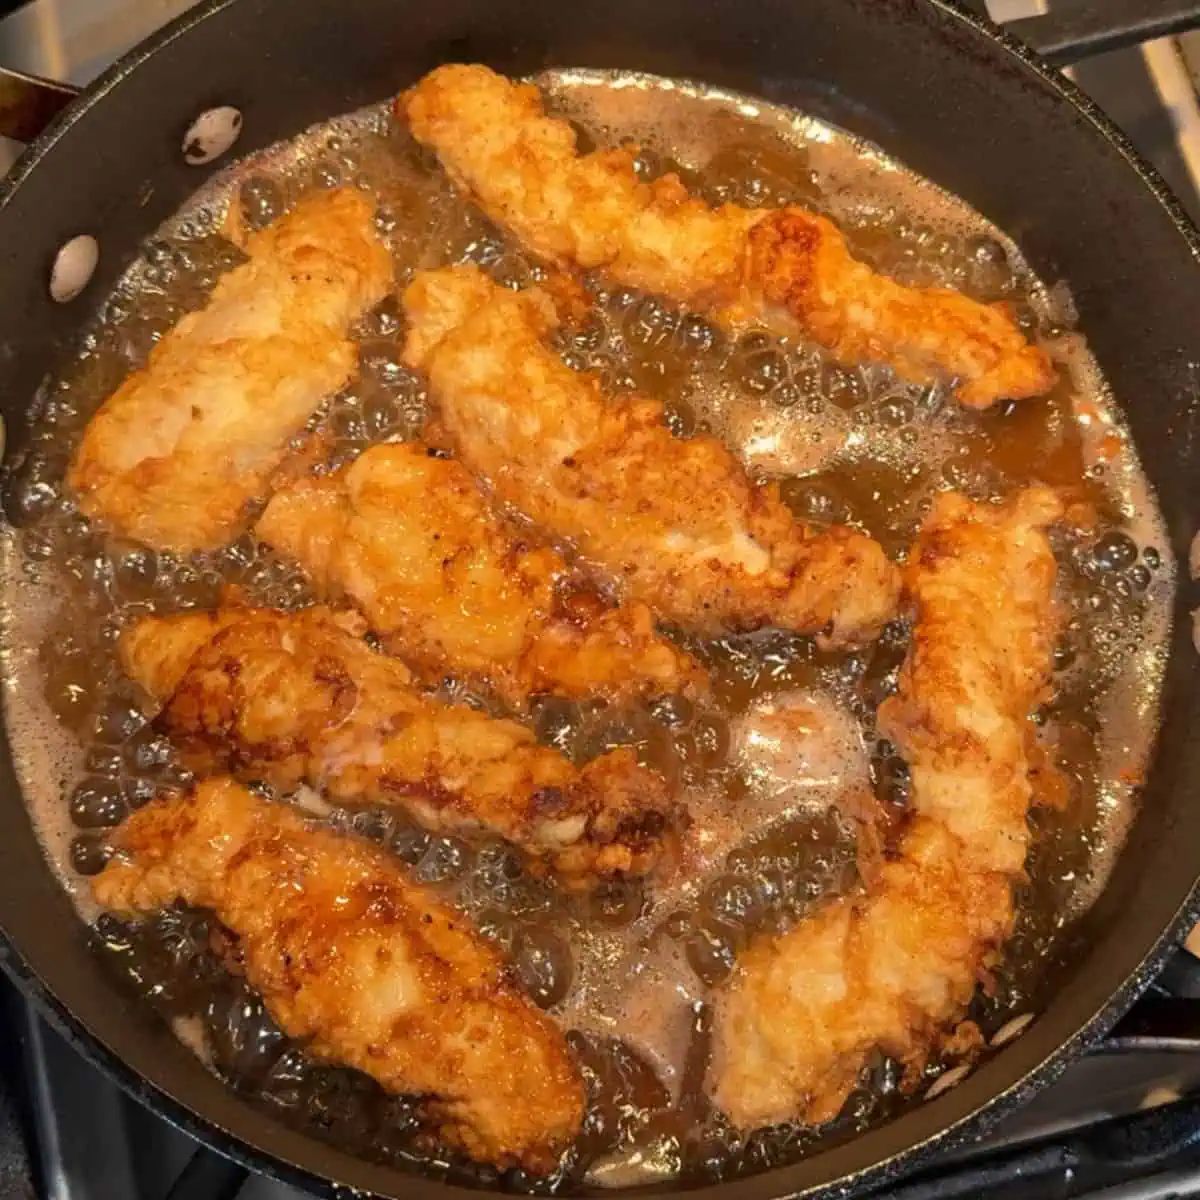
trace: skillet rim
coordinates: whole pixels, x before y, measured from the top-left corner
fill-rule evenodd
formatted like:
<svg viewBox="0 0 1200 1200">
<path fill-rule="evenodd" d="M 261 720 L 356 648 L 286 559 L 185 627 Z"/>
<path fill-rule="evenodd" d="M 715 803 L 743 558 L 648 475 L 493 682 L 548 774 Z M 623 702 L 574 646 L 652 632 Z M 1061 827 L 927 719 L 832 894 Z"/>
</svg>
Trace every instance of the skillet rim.
<svg viewBox="0 0 1200 1200">
<path fill-rule="evenodd" d="M 844 1143 L 792 1164 L 720 1183 L 685 1189 L 673 1183 L 627 1189 L 628 1194 L 643 1195 L 685 1191 L 701 1200 L 725 1200 L 735 1188 L 741 1200 L 772 1200 L 877 1187 L 926 1164 L 933 1157 L 986 1132 L 1047 1084 L 1107 1033 L 1152 980 L 1185 932 L 1200 916 L 1200 872 L 1191 890 L 1124 980 L 1072 1036 L 1048 1050 L 1032 1051 L 1036 1037 L 1019 1038 L 962 1085 Z M 314 1192 L 330 1194 L 382 1184 L 390 1190 L 431 1189 L 444 1196 L 478 1196 L 481 1191 L 377 1165 L 338 1150 L 309 1135 L 302 1134 L 308 1166 L 268 1151 L 177 1097 L 166 1082 L 158 1082 L 132 1068 L 74 1014 L 27 961 L 6 931 L 0 928 L 0 965 L 78 1052 L 130 1094 L 201 1144 L 264 1175 Z M 1116 150 L 1163 209 L 1196 262 L 1200 265 L 1200 233 L 1154 167 L 1139 154 L 1124 133 L 1074 84 L 1024 44 L 956 0 L 908 0 L 969 28 L 991 53 L 1007 53 L 1086 121 L 1095 133 Z M 126 52 L 88 87 L 29 145 L 0 185 L 0 212 L 46 155 L 78 121 L 146 60 L 208 19 L 246 0 L 204 0 Z M 988 1086 L 982 1099 L 963 1102 L 987 1067 L 1032 1057 L 1032 1065 L 1002 1072 L 1008 1083 Z M 860 1149 L 887 1132 L 902 1148 L 843 1170 L 829 1161 L 865 1156 Z M 351 1185 L 319 1171 L 322 1157 L 352 1175 L 359 1181 Z M 895 1131 L 915 1124 L 935 1124 L 934 1132 L 896 1138 Z M 248 1109 L 247 1117 L 268 1120 L 259 1110 Z"/>
</svg>

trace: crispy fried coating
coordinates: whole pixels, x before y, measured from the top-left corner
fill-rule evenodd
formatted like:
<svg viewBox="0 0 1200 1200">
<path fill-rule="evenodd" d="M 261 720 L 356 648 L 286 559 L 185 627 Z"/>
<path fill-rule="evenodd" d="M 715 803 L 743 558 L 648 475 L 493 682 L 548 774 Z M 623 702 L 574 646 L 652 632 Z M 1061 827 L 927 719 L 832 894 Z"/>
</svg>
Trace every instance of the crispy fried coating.
<svg viewBox="0 0 1200 1200">
<path fill-rule="evenodd" d="M 427 371 L 440 422 L 467 466 L 485 477 L 496 494 L 558 537 L 569 539 L 633 601 L 648 604 L 661 618 L 707 633 L 775 625 L 803 632 L 822 632 L 837 644 L 871 637 L 895 612 L 899 577 L 877 542 L 845 527 L 815 532 L 798 523 L 771 486 L 753 486 L 725 446 L 714 437 L 674 438 L 663 422 L 661 404 L 645 399 L 605 398 L 597 381 L 570 370 L 543 341 L 558 323 L 554 301 L 542 288 L 516 293 L 496 285 L 473 266 L 418 273 L 402 298 L 410 322 L 404 354 L 410 364 Z"/>
<path fill-rule="evenodd" d="M 326 477 L 305 479 L 276 493 L 255 529 L 266 543 L 298 560 L 324 597 L 349 596 L 388 646 L 429 681 L 451 673 L 487 684 L 515 708 L 523 708 L 529 697 L 546 691 L 577 699 L 596 694 L 609 699 L 697 690 L 705 678 L 693 659 L 656 633 L 651 612 L 639 603 L 610 608 L 593 594 L 559 595 L 559 587 L 570 582 L 569 568 L 557 551 L 534 545 L 491 511 L 471 474 L 457 461 L 429 456 L 420 446 L 393 444 L 370 448 L 353 463 Z"/>
<path fill-rule="evenodd" d="M 395 861 L 371 844 L 310 825 L 292 808 L 263 800 L 228 778 L 206 780 L 189 794 L 156 800 L 129 817 L 116 836 L 119 854 L 93 882 L 95 898 L 104 908 L 124 914 L 146 913 L 178 901 L 212 910 L 236 937 L 242 968 L 281 1028 L 319 1058 L 358 1068 L 395 1093 L 424 1096 L 423 1113 L 440 1139 L 482 1161 L 548 1171 L 582 1124 L 584 1089 L 561 1031 L 514 987 L 498 954 L 471 929 L 467 919 L 407 879 Z"/>
<path fill-rule="evenodd" d="M 401 662 L 372 651 L 358 636 L 362 619 L 315 608 L 293 613 L 247 609 L 144 618 L 123 632 L 118 650 L 124 670 L 163 706 L 157 721 L 179 747 L 188 765 L 202 774 L 226 772 L 288 790 L 306 782 L 336 802 L 396 805 L 432 831 L 465 834 L 489 833 L 510 840 L 530 857 L 531 869 L 556 871 L 569 886 L 583 888 L 613 874 L 645 874 L 657 864 L 669 843 L 676 814 L 661 776 L 638 765 L 631 750 L 619 748 L 579 768 L 556 751 L 538 745 L 531 731 L 516 722 L 496 719 L 462 705 L 445 705 L 421 693 Z"/>
<path fill-rule="evenodd" d="M 1028 746 L 1030 713 L 1048 681 L 1058 623 L 1053 593 L 1057 568 L 1043 527 L 1061 513 L 1055 495 L 1032 487 L 1003 507 L 976 505 L 957 494 L 941 495 L 917 540 L 906 581 L 917 611 L 914 638 L 895 693 L 880 709 L 879 726 L 910 763 L 913 817 L 892 858 L 866 874 L 864 895 L 833 901 L 787 934 L 754 941 L 717 1000 L 711 1090 L 735 1124 L 749 1128 L 796 1117 L 817 1124 L 837 1114 L 875 1048 L 917 1070 L 941 1034 L 963 1016 L 979 978 L 1012 930 L 1014 914 L 1011 886 L 1020 879 L 1030 839 L 1025 817 L 1032 800 Z"/>
<path fill-rule="evenodd" d="M 395 102 L 419 142 L 435 151 L 451 177 L 497 222 L 509 228 L 530 250 L 559 267 L 603 268 L 619 283 L 663 294 L 732 326 L 763 323 L 782 333 L 808 335 L 848 365 L 867 360 L 889 363 L 904 379 L 925 383 L 944 373 L 959 380 L 958 397 L 966 406 L 982 408 L 1001 398 L 1036 396 L 1052 387 L 1056 375 L 1046 351 L 1028 343 L 1005 306 L 981 304 L 947 288 L 908 288 L 854 260 L 839 229 L 828 219 L 797 207 L 757 211 L 726 203 L 715 209 L 690 196 L 675 174 L 647 183 L 638 179 L 630 149 L 603 149 L 580 155 L 570 123 L 548 116 L 535 86 L 515 83 L 479 65 L 447 65 L 434 70 Z"/>
<path fill-rule="evenodd" d="M 879 709 L 879 727 L 905 757 L 911 770 L 913 801 L 920 814 L 938 822 L 970 850 L 973 864 L 1015 878 L 1022 874 L 1028 843 L 1025 819 L 1031 800 L 1029 716 L 1046 688 L 1061 620 L 1053 596 L 1057 568 L 1044 529 L 1060 517 L 1063 508 L 1055 492 L 1030 486 L 1003 506 L 974 504 L 958 493 L 942 494 L 923 526 L 906 571 L 906 586 L 917 613 L 912 640 L 896 691 Z"/>
<path fill-rule="evenodd" d="M 343 386 L 356 368 L 356 347 L 347 335 L 350 324 L 385 295 L 392 282 L 391 260 L 374 233 L 372 203 L 360 190 L 342 189 L 305 198 L 288 215 L 246 239 L 247 261 L 222 277 L 204 309 L 185 316 L 153 350 L 146 365 L 129 376 L 89 422 L 68 476 L 83 511 L 113 531 L 158 548 L 184 552 L 217 548 L 232 538 L 245 523 L 247 502 L 267 490 L 272 475 L 322 400 Z"/>
</svg>

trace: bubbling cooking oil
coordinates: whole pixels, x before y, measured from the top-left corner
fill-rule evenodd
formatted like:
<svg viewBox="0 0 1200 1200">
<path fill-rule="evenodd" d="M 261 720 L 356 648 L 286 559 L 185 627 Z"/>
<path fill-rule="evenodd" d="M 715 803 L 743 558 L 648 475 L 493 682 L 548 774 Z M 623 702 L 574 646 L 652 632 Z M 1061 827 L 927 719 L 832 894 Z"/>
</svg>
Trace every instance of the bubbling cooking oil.
<svg viewBox="0 0 1200 1200">
<path fill-rule="evenodd" d="M 977 414 L 960 410 L 944 386 L 906 385 L 884 367 L 839 365 L 813 344 L 753 330 L 734 337 L 672 304 L 588 277 L 591 315 L 558 333 L 557 348 L 570 367 L 600 373 L 609 390 L 656 396 L 677 436 L 721 436 L 756 478 L 778 480 L 785 500 L 805 522 L 855 524 L 902 558 L 934 493 L 950 486 L 987 500 L 1034 480 L 1061 488 L 1071 508 L 1055 539 L 1066 618 L 1051 695 L 1039 716 L 1054 788 L 1030 817 L 1037 833 L 1016 931 L 993 992 L 972 1011 L 987 1037 L 1031 1011 L 1063 965 L 1065 933 L 1103 886 L 1133 810 L 1133 787 L 1153 743 L 1174 572 L 1155 502 L 1113 401 L 1082 340 L 1064 287 L 1034 278 L 1012 241 L 963 204 L 870 146 L 802 114 L 742 96 L 654 77 L 564 70 L 539 77 L 553 107 L 574 121 L 585 143 L 634 143 L 643 177 L 676 170 L 706 200 L 760 206 L 800 203 L 838 220 L 857 256 L 906 283 L 952 286 L 982 301 L 1006 300 L 1028 332 L 1054 345 L 1061 379 L 1047 396 Z M 276 1027 L 257 996 L 221 966 L 229 937 L 208 914 L 179 908 L 134 924 L 95 912 L 86 880 L 108 861 L 110 831 L 160 789 L 186 786 L 189 777 L 114 660 L 119 630 L 141 615 L 215 606 L 229 584 L 252 602 L 293 609 L 314 600 L 303 571 L 244 536 L 215 554 L 176 557 L 106 537 L 78 512 L 62 481 L 68 459 L 88 418 L 183 313 L 202 306 L 219 276 L 242 258 L 222 232 L 232 213 L 253 229 L 271 222 L 311 189 L 362 186 L 377 200 L 377 229 L 392 253 L 398 288 L 418 269 L 469 260 L 511 288 L 538 282 L 543 269 L 451 188 L 428 154 L 380 106 L 331 121 L 224 170 L 148 242 L 62 367 L 37 396 L 30 449 L 8 473 L 3 585 L 5 707 L 13 753 L 46 855 L 114 969 L 228 1082 L 292 1123 L 359 1154 L 465 1182 L 495 1183 L 494 1169 L 435 1156 L 415 1144 L 415 1109 L 355 1072 L 312 1061 Z M 748 939 L 787 929 L 830 895 L 857 887 L 853 838 L 842 813 L 867 798 L 885 823 L 902 820 L 908 801 L 907 767 L 873 726 L 877 705 L 894 690 L 909 631 L 899 620 L 873 646 L 834 654 L 782 631 L 684 642 L 712 674 L 713 697 L 700 706 L 677 696 L 622 710 L 542 698 L 531 717 L 539 739 L 579 762 L 624 744 L 675 782 L 692 816 L 675 876 L 655 883 L 617 882 L 584 899 L 529 877 L 511 848 L 431 836 L 394 812 L 332 808 L 310 789 L 284 798 L 351 835 L 375 839 L 421 881 L 462 907 L 507 956 L 527 993 L 567 1028 L 590 1091 L 583 1134 L 549 1182 L 509 1173 L 507 1187 L 540 1190 L 728 1177 L 797 1158 L 887 1117 L 902 1105 L 893 1064 L 879 1060 L 833 1126 L 818 1132 L 790 1126 L 742 1139 L 711 1110 L 704 1096 L 709 991 L 726 979 Z M 359 375 L 314 417 L 336 467 L 381 441 L 417 438 L 429 408 L 423 381 L 401 363 L 403 321 L 394 296 L 359 323 Z M 448 680 L 444 697 L 489 707 Z"/>
</svg>

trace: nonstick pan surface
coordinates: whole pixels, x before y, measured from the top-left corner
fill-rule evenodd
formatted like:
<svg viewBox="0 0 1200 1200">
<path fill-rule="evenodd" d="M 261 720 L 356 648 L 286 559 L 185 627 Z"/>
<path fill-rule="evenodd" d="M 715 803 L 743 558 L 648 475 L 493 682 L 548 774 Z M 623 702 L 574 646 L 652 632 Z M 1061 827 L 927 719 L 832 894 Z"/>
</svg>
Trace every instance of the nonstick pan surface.
<svg viewBox="0 0 1200 1200">
<path fill-rule="evenodd" d="M 867 138 L 974 206 L 1017 240 L 1041 278 L 1069 280 L 1089 342 L 1124 409 L 1164 514 L 1173 552 L 1183 563 L 1200 514 L 1200 240 L 1155 176 L 1083 96 L 1009 40 L 941 0 L 677 0 L 571 5 L 523 0 L 448 0 L 429 6 L 382 0 L 216 0 L 201 6 L 117 63 L 39 139 L 0 189 L 0 397 L 10 460 L 21 451 L 29 403 L 38 385 L 150 232 L 206 178 L 180 153 L 184 133 L 199 111 L 233 104 L 245 117 L 237 152 L 251 152 L 329 116 L 387 97 L 442 61 L 483 61 L 512 74 L 554 65 L 624 68 L 699 79 L 795 106 Z M 848 1143 L 797 1164 L 707 1190 L 746 1200 L 878 1184 L 1008 1112 L 1108 1028 L 1153 975 L 1193 915 L 1192 892 L 1200 867 L 1200 739 L 1194 735 L 1200 703 L 1186 584 L 1178 599 L 1159 745 L 1134 827 L 1106 892 L 1075 933 L 1075 964 L 1028 1032 L 953 1090 Z M 169 1030 L 138 1011 L 104 970 L 34 838 L 9 758 L 0 758 L 0 923 L 6 968 L 53 1014 L 83 1052 L 153 1107 L 206 1142 L 253 1167 L 332 1195 L 336 1184 L 385 1195 L 436 1196 L 459 1188 L 368 1164 L 278 1124 L 211 1076 Z M 47 281 L 56 249 L 81 232 L 100 242 L 100 266 L 85 293 L 65 305 L 50 300 Z"/>
</svg>

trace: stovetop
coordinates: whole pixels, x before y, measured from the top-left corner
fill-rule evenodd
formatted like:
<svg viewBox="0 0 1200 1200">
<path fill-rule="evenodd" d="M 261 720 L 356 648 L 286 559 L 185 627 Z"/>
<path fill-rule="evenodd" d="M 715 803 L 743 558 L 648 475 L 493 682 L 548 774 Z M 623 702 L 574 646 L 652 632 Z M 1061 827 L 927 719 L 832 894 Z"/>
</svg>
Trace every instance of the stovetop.
<svg viewBox="0 0 1200 1200">
<path fill-rule="evenodd" d="M 1060 1200 L 1085 1196 L 1116 1200 L 1200 1197 L 1200 971 L 1196 960 L 1183 955 L 1110 1038 L 989 1137 L 941 1158 L 938 1166 L 888 1190 L 889 1200 Z M 0 976 L 0 1200 L 301 1200 L 297 1190 L 261 1177 L 248 1177 L 127 1097 L 80 1056 L 38 1016 L 7 980 Z M 1071 69 L 1072 78 L 1118 121 L 1200 221 L 1200 114 L 1194 80 L 1200 78 L 1200 32 L 1103 56 Z M 44 0 L 22 5 L 0 0 L 0 63 L 84 85 L 124 49 L 191 5 L 194 0 Z M 986 0 L 994 20 L 1005 21 L 1045 11 L 1045 0 Z M 0 139 L 0 171 L 6 168 L 17 149 Z"/>
<path fill-rule="evenodd" d="M 1110 1039 L 1068 1069 L 1062 1078 L 983 1139 L 943 1156 L 938 1165 L 886 1190 L 888 1200 L 1150 1200 L 1200 1196 L 1200 998 L 1169 997 L 1158 988 L 1139 1003 Z M 82 1057 L 42 1019 L 8 981 L 0 975 L 0 1196 L 5 1200 L 261 1200 L 303 1200 L 295 1189 L 264 1177 L 247 1175 L 131 1099 Z M 1200 997 L 1200 973 L 1190 961 L 1178 968 L 1188 982 L 1182 989 Z"/>
</svg>

